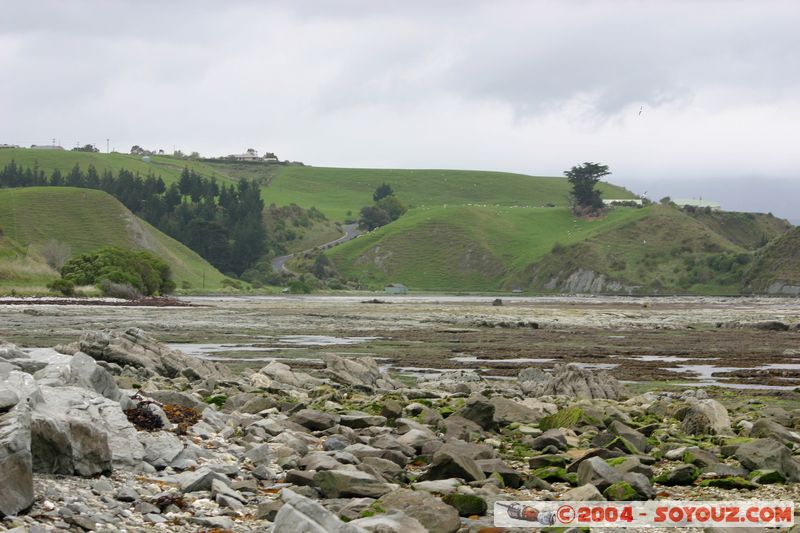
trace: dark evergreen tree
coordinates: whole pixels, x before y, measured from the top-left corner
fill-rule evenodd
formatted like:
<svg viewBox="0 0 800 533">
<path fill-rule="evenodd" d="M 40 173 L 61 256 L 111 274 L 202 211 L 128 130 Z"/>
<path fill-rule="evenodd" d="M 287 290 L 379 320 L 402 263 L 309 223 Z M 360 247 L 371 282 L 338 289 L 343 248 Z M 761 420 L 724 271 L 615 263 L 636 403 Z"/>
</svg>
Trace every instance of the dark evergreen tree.
<svg viewBox="0 0 800 533">
<path fill-rule="evenodd" d="M 53 186 L 59 186 L 63 185 L 64 181 L 62 177 L 62 175 L 59 169 L 55 169 L 51 175 L 50 180 L 50 185 Z"/>
<path fill-rule="evenodd" d="M 87 169 L 85 184 L 86 187 L 92 189 L 100 189 L 100 178 L 97 172 L 95 167 L 93 165 L 89 165 Z"/>
<path fill-rule="evenodd" d="M 603 204 L 600 191 L 596 190 L 595 187 L 602 177 L 610 174 L 608 166 L 589 162 L 574 167 L 564 173 L 573 188 L 572 195 L 577 206 L 583 208 L 598 209 L 603 207 Z"/>
<path fill-rule="evenodd" d="M 85 187 L 85 179 L 82 173 L 78 164 L 75 164 L 66 178 L 65 185 L 72 187 Z"/>
<path fill-rule="evenodd" d="M 377 202 L 384 198 L 394 195 L 394 192 L 390 185 L 386 184 L 387 183 L 382 183 L 379 187 L 378 186 L 373 194 L 373 201 Z"/>
</svg>

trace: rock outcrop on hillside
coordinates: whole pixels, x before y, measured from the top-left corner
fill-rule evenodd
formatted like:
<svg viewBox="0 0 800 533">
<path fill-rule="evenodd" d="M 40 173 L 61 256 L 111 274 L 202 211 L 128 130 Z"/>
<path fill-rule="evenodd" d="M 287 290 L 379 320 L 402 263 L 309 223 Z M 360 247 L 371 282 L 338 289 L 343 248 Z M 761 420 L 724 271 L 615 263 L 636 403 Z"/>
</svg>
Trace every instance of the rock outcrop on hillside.
<svg viewBox="0 0 800 533">
<path fill-rule="evenodd" d="M 113 340 L 114 362 L 97 360 L 77 350 L 72 356 L 52 350 L 25 351 L 4 343 L 0 357 L 0 514 L 6 517 L 0 527 L 110 531 L 119 530 L 323 532 L 435 532 L 475 531 L 493 526 L 493 503 L 499 500 L 689 499 L 699 497 L 723 500 L 746 496 L 764 499 L 793 499 L 800 476 L 800 462 L 793 451 L 800 443 L 794 428 L 800 425 L 800 412 L 739 406 L 734 412 L 697 390 L 677 393 L 649 393 L 624 400 L 627 391 L 611 376 L 567 365 L 548 373 L 533 368 L 521 372 L 516 380 L 495 381 L 461 371 L 407 387 L 385 375 L 371 359 L 328 358 L 324 369 L 308 373 L 277 362 L 239 379 L 214 379 L 211 368 L 203 379 L 173 371 L 184 357 L 149 338 L 146 343 Z M 142 380 L 137 391 L 123 388 L 133 378 Z M 158 353 L 157 362 L 141 356 Z"/>
</svg>

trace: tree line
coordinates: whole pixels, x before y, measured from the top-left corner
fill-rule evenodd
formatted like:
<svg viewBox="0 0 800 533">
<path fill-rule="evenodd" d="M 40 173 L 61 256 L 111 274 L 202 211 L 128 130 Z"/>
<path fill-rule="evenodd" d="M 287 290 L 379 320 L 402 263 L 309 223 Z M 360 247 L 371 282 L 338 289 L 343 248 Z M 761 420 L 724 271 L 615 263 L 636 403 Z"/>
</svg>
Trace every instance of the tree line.
<svg viewBox="0 0 800 533">
<path fill-rule="evenodd" d="M 262 219 L 264 204 L 259 186 L 255 180 L 242 179 L 236 184 L 218 183 L 214 177 L 206 178 L 187 168 L 183 170 L 179 181 L 167 186 L 161 177 L 150 173 L 146 177 L 122 168 L 115 174 L 107 169 L 100 173 L 91 164 L 84 172 L 77 163 L 66 175 L 57 169 L 48 175 L 37 166 L 23 168 L 12 161 L 0 170 L 0 187 L 66 186 L 102 190 L 114 196 L 130 210 L 160 230 L 186 245 L 224 273 L 238 276 L 258 261 L 268 248 L 268 238 Z"/>
</svg>

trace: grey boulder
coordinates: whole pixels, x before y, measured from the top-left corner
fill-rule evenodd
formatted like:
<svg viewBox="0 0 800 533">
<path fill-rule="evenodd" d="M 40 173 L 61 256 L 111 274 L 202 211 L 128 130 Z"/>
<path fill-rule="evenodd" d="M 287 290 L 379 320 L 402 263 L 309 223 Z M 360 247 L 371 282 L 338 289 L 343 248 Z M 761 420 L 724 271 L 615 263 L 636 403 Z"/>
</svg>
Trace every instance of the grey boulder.
<svg viewBox="0 0 800 533">
<path fill-rule="evenodd" d="M 572 364 L 556 366 L 550 375 L 522 371 L 518 377 L 520 388 L 530 396 L 562 396 L 583 399 L 608 399 L 617 400 L 627 396 L 624 386 L 617 380 L 607 373 L 588 370 Z"/>
<path fill-rule="evenodd" d="M 184 445 L 178 436 L 170 432 L 159 431 L 155 432 L 139 432 L 138 437 L 139 441 L 144 447 L 144 461 L 151 465 L 157 469 L 164 469 L 172 463 L 184 449 Z"/>
<path fill-rule="evenodd" d="M 711 399 L 704 399 L 692 402 L 684 415 L 681 426 L 683 432 L 690 435 L 701 435 L 705 434 L 714 435 L 728 435 L 732 434 L 730 419 L 727 410 L 723 405 L 716 401 Z"/>
<path fill-rule="evenodd" d="M 616 470 L 599 457 L 593 457 L 581 462 L 577 472 L 579 485 L 589 484 L 593 485 L 601 492 L 614 483 L 618 482 L 623 480 L 623 475 Z"/>
<path fill-rule="evenodd" d="M 388 511 L 400 511 L 417 520 L 428 531 L 434 533 L 451 533 L 457 531 L 461 525 L 458 510 L 426 492 L 407 489 L 399 489 L 379 499 L 377 503 L 384 509 Z"/>
<path fill-rule="evenodd" d="M 228 375 L 229 371 L 220 365 L 189 356 L 158 341 L 140 329 L 135 327 L 122 330 L 85 332 L 76 343 L 56 347 L 58 352 L 72 354 L 82 351 L 95 359 L 117 364 L 123 367 L 129 365 L 138 368 L 144 368 L 165 377 L 174 378 L 186 374 L 186 369 L 191 369 L 193 374 L 203 379 L 217 379 Z"/>
<path fill-rule="evenodd" d="M 30 406 L 22 404 L 16 407 L 8 412 L 0 415 L 0 478 L 2 484 L 0 490 L 0 517 L 15 515 L 31 506 L 34 499 L 32 467 L 30 421 Z"/>
<path fill-rule="evenodd" d="M 322 358 L 326 366 L 325 370 L 332 380 L 347 386 L 369 390 L 393 390 L 402 388 L 402 384 L 381 371 L 375 360 L 370 357 L 362 357 L 358 359 L 351 359 L 343 358 L 333 354 L 324 354 Z"/>
<path fill-rule="evenodd" d="M 320 471 L 315 474 L 313 478 L 314 484 L 326 498 L 355 497 L 372 497 L 377 498 L 395 489 L 397 485 L 392 485 L 365 472 L 357 470 L 348 470 L 341 469 Z"/>
<path fill-rule="evenodd" d="M 343 522 L 338 517 L 315 501 L 300 495 L 288 489 L 282 489 L 281 496 L 284 504 L 277 513 L 271 533 L 365 533 L 367 530 L 355 525 Z"/>
<path fill-rule="evenodd" d="M 427 533 L 429 530 L 424 527 L 418 520 L 400 511 L 394 511 L 390 513 L 380 514 L 369 517 L 361 518 L 354 520 L 349 523 L 354 526 L 360 527 L 368 531 L 376 533 Z"/>
<path fill-rule="evenodd" d="M 778 441 L 767 438 L 762 438 L 740 445 L 736 451 L 735 456 L 745 468 L 751 471 L 756 470 L 774 470 L 778 472 L 788 481 L 795 482 L 800 481 L 800 462 L 792 454 L 788 447 Z"/>
</svg>

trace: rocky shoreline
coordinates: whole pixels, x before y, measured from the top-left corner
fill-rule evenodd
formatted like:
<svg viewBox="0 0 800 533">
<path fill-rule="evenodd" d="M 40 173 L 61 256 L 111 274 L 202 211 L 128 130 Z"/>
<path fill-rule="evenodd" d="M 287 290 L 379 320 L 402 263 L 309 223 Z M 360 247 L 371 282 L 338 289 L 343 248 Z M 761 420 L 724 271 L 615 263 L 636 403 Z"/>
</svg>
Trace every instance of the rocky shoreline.
<svg viewBox="0 0 800 533">
<path fill-rule="evenodd" d="M 500 500 L 766 499 L 800 501 L 799 412 L 744 399 L 726 407 L 700 390 L 632 396 L 613 376 L 568 365 L 558 366 L 550 373 L 530 367 L 508 380 L 487 380 L 472 370 L 453 371 L 410 385 L 384 374 L 372 358 L 349 359 L 331 354 L 323 355 L 324 369 L 308 371 L 277 362 L 236 375 L 224 366 L 186 356 L 133 327 L 124 330 L 87 332 L 75 342 L 48 349 L 22 350 L 7 342 L 0 345 L 0 531 L 102 531 L 443 532 L 491 530 L 493 503 Z"/>
</svg>

